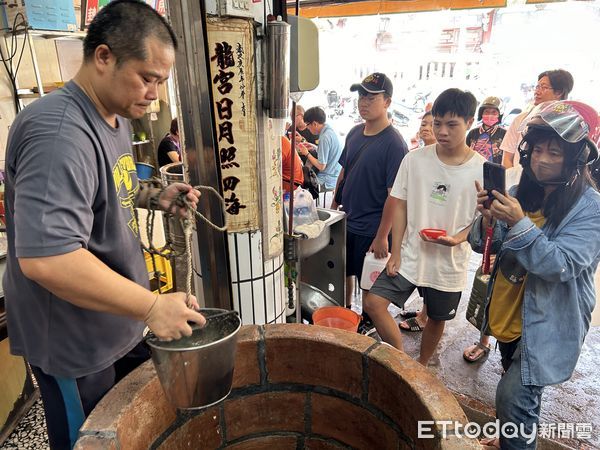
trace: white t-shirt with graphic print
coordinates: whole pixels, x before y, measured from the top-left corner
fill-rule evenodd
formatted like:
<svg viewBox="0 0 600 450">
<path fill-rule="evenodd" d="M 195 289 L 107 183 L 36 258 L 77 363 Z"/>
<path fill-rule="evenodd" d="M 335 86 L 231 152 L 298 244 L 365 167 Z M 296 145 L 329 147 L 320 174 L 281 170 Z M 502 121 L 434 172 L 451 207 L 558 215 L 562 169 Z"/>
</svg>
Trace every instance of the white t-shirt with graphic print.
<svg viewBox="0 0 600 450">
<path fill-rule="evenodd" d="M 446 292 L 457 292 L 465 289 L 468 262 L 471 252 L 470 245 L 466 242 L 454 247 L 422 241 L 418 231 L 427 228 L 445 229 L 449 236 L 455 235 L 473 222 L 476 212 L 476 196 L 475 179 L 482 185 L 484 157 L 474 152 L 469 160 L 458 166 L 445 165 L 437 156 L 436 143 L 411 152 L 404 157 L 391 191 L 392 196 L 407 201 L 407 226 L 401 252 L 400 274 L 413 284 L 423 287 L 429 287 Z"/>
</svg>

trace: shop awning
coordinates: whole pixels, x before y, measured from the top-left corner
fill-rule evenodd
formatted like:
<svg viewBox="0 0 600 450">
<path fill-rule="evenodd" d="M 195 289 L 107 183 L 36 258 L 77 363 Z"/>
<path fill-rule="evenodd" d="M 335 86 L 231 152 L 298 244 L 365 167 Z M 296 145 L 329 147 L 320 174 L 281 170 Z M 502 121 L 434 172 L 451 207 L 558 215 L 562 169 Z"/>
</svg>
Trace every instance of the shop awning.
<svg viewBox="0 0 600 450">
<path fill-rule="evenodd" d="M 300 15 L 307 18 L 324 17 L 339 17 L 418 12 L 443 10 L 452 9 L 452 10 L 486 8 L 497 8 L 506 6 L 508 0 L 402 0 L 392 1 L 388 0 L 372 1 L 352 1 L 304 0 L 300 0 Z M 557 0 L 525 0 L 526 4 L 553 2 Z M 294 14 L 295 9 L 295 2 L 288 2 L 288 14 Z"/>
</svg>

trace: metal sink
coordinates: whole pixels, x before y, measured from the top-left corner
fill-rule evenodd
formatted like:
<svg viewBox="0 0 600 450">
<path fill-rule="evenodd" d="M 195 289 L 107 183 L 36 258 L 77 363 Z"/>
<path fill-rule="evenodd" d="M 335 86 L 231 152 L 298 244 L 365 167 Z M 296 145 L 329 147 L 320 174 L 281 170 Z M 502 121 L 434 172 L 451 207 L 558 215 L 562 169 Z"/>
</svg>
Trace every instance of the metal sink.
<svg viewBox="0 0 600 450">
<path fill-rule="evenodd" d="M 298 239 L 298 256 L 300 259 L 309 257 L 313 255 L 329 245 L 331 236 L 331 225 L 343 219 L 345 215 L 345 212 L 321 208 L 317 208 L 317 212 L 320 220 L 326 223 L 320 235 L 314 238 Z"/>
<path fill-rule="evenodd" d="M 300 281 L 299 284 L 299 291 L 301 302 L 301 307 L 302 319 L 312 324 L 312 314 L 321 307 L 328 306 L 341 306 L 330 296 L 319 289 L 307 283 Z"/>
</svg>

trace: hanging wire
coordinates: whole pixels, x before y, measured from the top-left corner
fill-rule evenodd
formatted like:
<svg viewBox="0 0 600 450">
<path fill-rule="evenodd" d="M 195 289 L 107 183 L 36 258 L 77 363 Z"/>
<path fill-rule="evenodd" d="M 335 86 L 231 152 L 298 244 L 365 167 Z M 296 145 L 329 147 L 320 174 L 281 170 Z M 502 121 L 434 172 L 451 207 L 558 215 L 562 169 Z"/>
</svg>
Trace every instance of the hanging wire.
<svg viewBox="0 0 600 450">
<path fill-rule="evenodd" d="M 25 47 L 28 40 L 29 31 L 27 22 L 23 14 L 19 12 L 15 15 L 11 32 L 10 51 L 7 47 L 7 53 L 11 53 L 5 56 L 1 45 L 0 48 L 0 59 L 3 64 L 10 82 L 13 95 L 15 110 L 17 114 L 20 112 L 21 108 L 18 95 L 17 84 L 17 77 Z M 23 42 L 17 62 L 13 70 L 13 60 L 17 54 L 18 50 L 18 46 L 17 35 L 19 34 L 21 26 L 24 33 L 23 38 Z M 16 22 L 20 19 L 19 23 Z"/>
</svg>

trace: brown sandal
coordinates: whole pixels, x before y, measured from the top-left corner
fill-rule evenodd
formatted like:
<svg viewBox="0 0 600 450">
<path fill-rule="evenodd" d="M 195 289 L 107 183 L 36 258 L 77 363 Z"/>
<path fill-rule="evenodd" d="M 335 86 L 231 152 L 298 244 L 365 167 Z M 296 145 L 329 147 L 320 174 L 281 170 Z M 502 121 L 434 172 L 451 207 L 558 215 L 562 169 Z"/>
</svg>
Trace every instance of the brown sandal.
<svg viewBox="0 0 600 450">
<path fill-rule="evenodd" d="M 499 438 L 486 438 L 480 440 L 480 444 L 481 444 L 483 449 L 488 450 L 494 450 L 501 449 L 500 444 Z"/>
<path fill-rule="evenodd" d="M 483 345 L 480 341 L 472 343 L 476 347 L 475 351 L 480 350 L 482 351 L 474 356 L 476 357 L 468 356 L 474 352 L 472 351 L 466 352 L 470 347 L 467 348 L 463 353 L 463 357 L 467 362 L 472 363 L 479 361 L 488 357 L 491 347 Z"/>
</svg>

